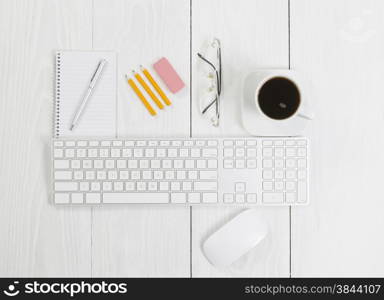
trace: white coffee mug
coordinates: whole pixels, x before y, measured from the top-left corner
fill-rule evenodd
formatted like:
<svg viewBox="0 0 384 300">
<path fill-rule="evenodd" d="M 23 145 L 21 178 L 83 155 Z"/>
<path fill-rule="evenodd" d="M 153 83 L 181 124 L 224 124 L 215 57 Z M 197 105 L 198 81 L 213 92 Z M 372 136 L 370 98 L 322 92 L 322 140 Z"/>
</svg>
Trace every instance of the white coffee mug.
<svg viewBox="0 0 384 300">
<path fill-rule="evenodd" d="M 256 110 L 263 117 L 277 121 L 283 121 L 297 117 L 304 118 L 310 120 L 314 118 L 313 114 L 309 109 L 309 105 L 305 89 L 307 83 L 297 72 L 290 70 L 275 70 L 258 70 L 256 78 L 255 99 Z"/>
</svg>

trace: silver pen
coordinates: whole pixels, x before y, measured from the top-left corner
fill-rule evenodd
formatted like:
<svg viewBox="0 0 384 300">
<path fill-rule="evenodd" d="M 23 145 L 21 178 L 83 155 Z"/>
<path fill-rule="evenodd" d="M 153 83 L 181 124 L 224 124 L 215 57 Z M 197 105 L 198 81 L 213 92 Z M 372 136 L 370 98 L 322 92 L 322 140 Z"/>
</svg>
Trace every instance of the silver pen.
<svg viewBox="0 0 384 300">
<path fill-rule="evenodd" d="M 94 88 L 96 85 L 107 62 L 104 58 L 99 63 L 90 81 L 89 85 L 81 103 L 72 121 L 70 128 L 71 132 L 73 130 L 79 121 L 80 118 L 85 108 Z"/>
</svg>

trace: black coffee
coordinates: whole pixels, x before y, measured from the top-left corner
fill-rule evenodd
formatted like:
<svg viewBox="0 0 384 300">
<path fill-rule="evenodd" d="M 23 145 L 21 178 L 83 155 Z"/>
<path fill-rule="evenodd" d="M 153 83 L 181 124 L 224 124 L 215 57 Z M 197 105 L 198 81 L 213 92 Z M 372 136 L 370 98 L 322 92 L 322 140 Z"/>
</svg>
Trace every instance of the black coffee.
<svg viewBox="0 0 384 300">
<path fill-rule="evenodd" d="M 260 107 L 264 114 L 271 118 L 275 119 L 280 120 L 288 118 L 294 114 L 297 110 L 300 104 L 300 94 L 298 89 L 296 85 L 290 80 L 286 78 L 280 77 L 275 77 L 265 82 L 261 88 L 258 95 L 258 102 Z"/>
</svg>

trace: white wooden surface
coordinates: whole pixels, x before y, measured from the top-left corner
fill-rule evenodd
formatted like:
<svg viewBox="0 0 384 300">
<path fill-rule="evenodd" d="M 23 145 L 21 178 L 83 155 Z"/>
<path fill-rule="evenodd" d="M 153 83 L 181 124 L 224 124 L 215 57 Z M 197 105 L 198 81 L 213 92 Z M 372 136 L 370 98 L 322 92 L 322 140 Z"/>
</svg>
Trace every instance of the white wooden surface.
<svg viewBox="0 0 384 300">
<path fill-rule="evenodd" d="M 384 276 L 383 207 L 381 186 L 384 140 L 379 131 L 384 125 L 384 103 L 381 98 L 381 83 L 384 73 L 381 57 L 384 45 L 382 16 L 384 8 L 383 1 L 346 0 L 342 1 L 296 0 L 253 0 L 178 0 L 0 0 L 0 139 L 0 276 L 290 276 L 338 276 Z M 66 49 L 97 49 L 116 50 L 119 56 L 118 105 L 118 134 L 134 136 L 172 136 L 247 135 L 240 125 L 238 105 L 242 72 L 247 68 L 274 67 L 288 67 L 290 53 L 291 67 L 307 74 L 312 80 L 318 115 L 307 133 L 312 140 L 312 203 L 304 208 L 280 208 L 260 208 L 269 224 L 272 233 L 261 245 L 228 269 L 218 270 L 208 264 L 201 252 L 201 244 L 207 236 L 242 209 L 152 207 L 57 208 L 49 203 L 49 141 L 52 132 L 53 66 L 53 50 Z M 168 56 L 189 87 L 173 99 L 173 106 L 154 119 L 150 119 L 124 81 L 123 75 L 140 64 L 149 65 L 161 56 Z M 217 132 L 199 116 L 196 103 L 196 53 L 205 40 L 215 35 L 222 40 L 224 69 L 223 125 Z"/>
<path fill-rule="evenodd" d="M 384 1 L 295 1 L 291 2 L 291 60 L 292 68 L 303 71 L 311 78 L 317 106 L 317 116 L 309 133 L 312 140 L 312 204 L 304 209 L 292 208 L 292 276 L 384 276 L 384 260 L 382 254 L 384 250 L 384 219 L 382 214 L 384 207 L 382 183 L 384 160 L 384 137 L 381 131 L 384 124 L 384 104 L 382 90 L 384 75 L 384 62 L 383 58 L 384 40 L 383 18 L 384 8 Z"/>
</svg>

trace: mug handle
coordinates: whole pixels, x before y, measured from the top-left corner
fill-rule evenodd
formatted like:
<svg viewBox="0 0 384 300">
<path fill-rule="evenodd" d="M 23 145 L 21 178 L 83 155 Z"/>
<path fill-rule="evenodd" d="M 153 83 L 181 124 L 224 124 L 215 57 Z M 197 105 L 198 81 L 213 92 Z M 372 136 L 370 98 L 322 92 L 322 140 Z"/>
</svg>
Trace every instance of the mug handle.
<svg viewBox="0 0 384 300">
<path fill-rule="evenodd" d="M 297 117 L 298 116 L 305 119 L 309 120 L 313 120 L 314 118 L 314 113 L 308 110 L 302 109 L 297 113 Z"/>
</svg>

